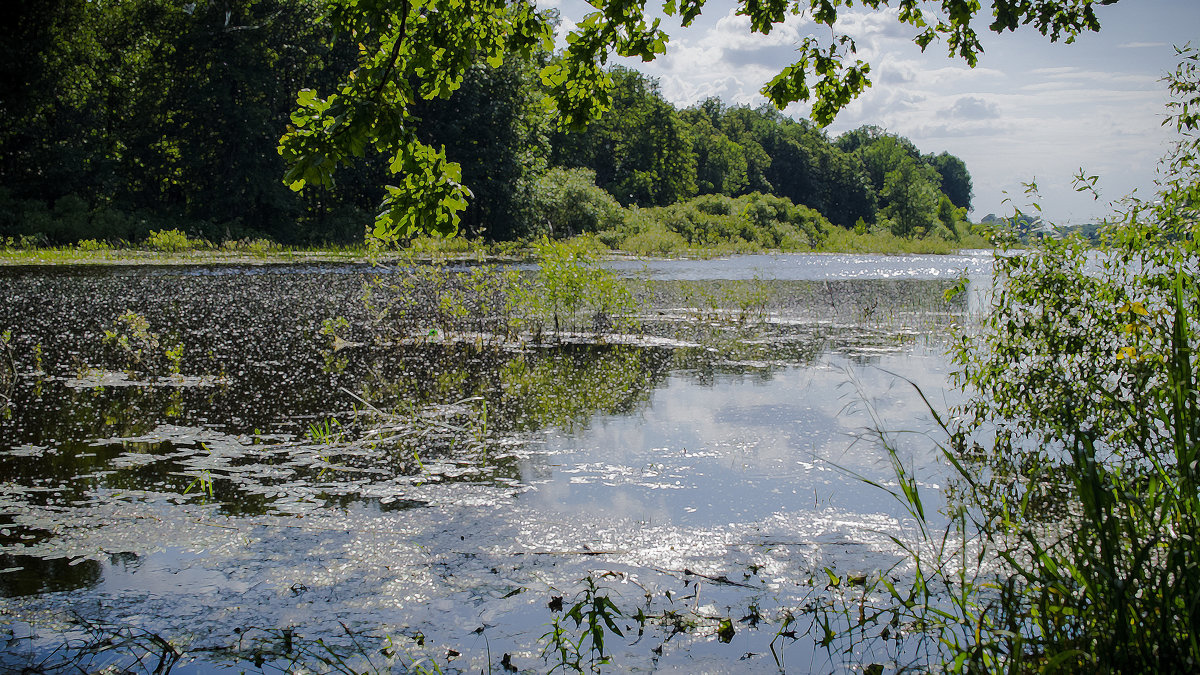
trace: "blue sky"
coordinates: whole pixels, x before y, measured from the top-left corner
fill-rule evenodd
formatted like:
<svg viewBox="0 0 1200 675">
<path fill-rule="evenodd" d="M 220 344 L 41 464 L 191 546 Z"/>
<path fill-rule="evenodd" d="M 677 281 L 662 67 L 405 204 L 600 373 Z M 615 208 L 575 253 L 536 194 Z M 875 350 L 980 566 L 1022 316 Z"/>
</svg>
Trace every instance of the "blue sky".
<svg viewBox="0 0 1200 675">
<path fill-rule="evenodd" d="M 1049 218 L 1060 223 L 1086 222 L 1112 213 L 1114 201 L 1133 192 L 1147 198 L 1153 194 L 1156 169 L 1173 136 L 1163 125 L 1167 93 L 1161 77 L 1176 66 L 1175 45 L 1200 44 L 1200 0 L 1126 0 L 1096 9 L 1103 30 L 1082 36 L 1073 44 L 1053 44 L 1032 29 L 999 35 L 986 31 L 990 11 L 977 24 L 985 50 L 976 69 L 947 56 L 944 44 L 934 43 L 923 53 L 910 41 L 915 31 L 898 23 L 894 10 L 842 10 L 838 28 L 857 39 L 859 57 L 871 63 L 873 87 L 842 113 L 828 131 L 833 135 L 870 123 L 910 138 L 924 153 L 947 151 L 965 160 L 974 182 L 974 217 L 1011 214 L 1016 206 L 1028 211 L 1034 199 L 1024 194 L 1023 183 L 1036 180 L 1041 195 L 1036 200 Z M 751 35 L 746 18 L 734 15 L 734 1 L 709 0 L 703 16 L 688 30 L 663 21 L 672 38 L 666 54 L 652 63 L 617 60 L 659 79 L 666 98 L 681 108 L 715 95 L 729 103 L 757 105 L 764 101 L 757 90 L 792 59 L 797 42 L 809 34 L 828 35 L 804 17 L 794 17 L 767 36 Z M 1071 179 L 1080 169 L 1100 176 L 1101 200 L 1074 192 Z M 559 7 L 567 29 L 591 8 L 577 0 L 552 0 L 538 4 Z M 797 104 L 784 111 L 792 117 L 807 117 L 807 108 Z"/>
</svg>

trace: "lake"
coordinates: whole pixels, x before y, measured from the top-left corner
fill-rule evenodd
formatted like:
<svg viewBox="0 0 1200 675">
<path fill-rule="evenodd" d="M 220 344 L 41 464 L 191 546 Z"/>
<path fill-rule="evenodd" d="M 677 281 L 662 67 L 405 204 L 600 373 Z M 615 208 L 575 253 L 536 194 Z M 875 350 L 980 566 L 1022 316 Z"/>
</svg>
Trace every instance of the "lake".
<svg viewBox="0 0 1200 675">
<path fill-rule="evenodd" d="M 246 670 L 439 668 L 444 672 L 548 671 L 597 661 L 594 642 L 579 642 L 593 608 L 611 672 L 811 672 L 905 663 L 920 656 L 881 625 L 863 625 L 864 637 L 826 650 L 820 621 L 861 613 L 868 600 L 851 580 L 870 575 L 904 576 L 904 560 L 891 540 L 911 529 L 901 506 L 881 488 L 895 477 L 876 432 L 889 432 L 924 488 L 937 495 L 942 477 L 931 415 L 915 387 L 943 411 L 961 398 L 949 383 L 948 337 L 977 312 L 990 279 L 990 252 L 951 256 L 767 255 L 700 261 L 613 261 L 606 266 L 625 279 L 637 300 L 638 335 L 497 343 L 483 338 L 391 340 L 361 300 L 365 283 L 402 271 L 353 265 L 0 268 L 0 331 L 9 330 L 16 375 L 0 428 L 0 666 L 202 673 Z M 943 294 L 966 275 L 969 291 L 947 301 Z M 582 626 L 563 615 L 579 603 Z"/>
</svg>

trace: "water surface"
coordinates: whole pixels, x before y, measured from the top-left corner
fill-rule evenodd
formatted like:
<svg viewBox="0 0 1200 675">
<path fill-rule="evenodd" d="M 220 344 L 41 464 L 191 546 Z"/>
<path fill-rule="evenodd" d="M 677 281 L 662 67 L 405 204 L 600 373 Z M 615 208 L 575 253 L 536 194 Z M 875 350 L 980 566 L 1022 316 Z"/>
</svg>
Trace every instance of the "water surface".
<svg viewBox="0 0 1200 675">
<path fill-rule="evenodd" d="M 888 571 L 901 561 L 888 537 L 904 533 L 903 512 L 892 498 L 862 480 L 889 481 L 891 469 L 871 430 L 928 431 L 932 426 L 916 385 L 938 406 L 953 403 L 942 340 L 979 300 L 942 298 L 961 275 L 986 279 L 985 256 L 748 256 L 708 261 L 612 262 L 636 289 L 646 339 L 632 344 L 377 344 L 359 294 L 376 269 L 347 265 L 0 269 L 0 297 L 18 368 L 12 404 L 0 422 L 0 602 L 4 668 L 71 661 L 153 670 L 156 662 L 131 663 L 129 655 L 156 635 L 187 651 L 175 673 L 284 666 L 303 652 L 338 647 L 365 657 L 386 634 L 403 664 L 426 656 L 450 672 L 501 671 L 503 663 L 540 673 L 553 667 L 541 656 L 557 596 L 570 605 L 591 579 L 624 610 L 625 637 L 608 640 L 617 671 L 746 672 L 837 670 L 859 656 L 832 657 L 815 646 L 821 635 L 785 635 L 785 617 L 809 612 L 827 584 L 824 568 L 851 575 Z M 145 317 L 160 346 L 184 345 L 175 375 L 162 362 L 135 373 L 104 335 L 127 310 Z M 937 489 L 940 472 L 928 437 L 900 434 L 898 444 L 928 488 Z M 323 322 L 346 317 L 345 347 L 337 350 Z M 98 634 L 127 636 L 124 649 L 96 649 Z M 885 646 L 859 658 L 904 661 Z M 722 620 L 737 629 L 727 642 L 721 634 Z M 639 610 L 652 618 L 642 627 L 631 617 Z"/>
</svg>

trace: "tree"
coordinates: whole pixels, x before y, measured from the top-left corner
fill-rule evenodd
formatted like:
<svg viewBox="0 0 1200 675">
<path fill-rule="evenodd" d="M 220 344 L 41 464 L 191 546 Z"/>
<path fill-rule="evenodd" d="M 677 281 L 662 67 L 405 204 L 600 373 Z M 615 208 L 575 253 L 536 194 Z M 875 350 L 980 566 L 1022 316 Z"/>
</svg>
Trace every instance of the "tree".
<svg viewBox="0 0 1200 675">
<path fill-rule="evenodd" d="M 612 81 L 611 110 L 584 130 L 557 134 L 554 143 L 553 163 L 559 166 L 592 168 L 595 172 L 597 184 L 625 205 L 654 206 L 673 204 L 696 193 L 696 158 L 692 151 L 692 139 L 674 107 L 662 97 L 656 81 L 628 68 L 614 67 L 607 74 Z"/>
<path fill-rule="evenodd" d="M 329 184 L 335 168 L 372 149 L 390 156 L 390 169 L 399 184 L 388 186 L 385 207 L 374 233 L 385 240 L 417 230 L 454 231 L 469 193 L 461 183 L 461 168 L 443 153 L 417 139 L 409 120 L 415 101 L 447 96 L 460 86 L 466 69 L 481 59 L 498 66 L 509 54 L 528 55 L 551 47 L 554 17 L 538 11 L 531 0 L 331 0 L 327 16 L 336 29 L 360 45 L 358 64 L 325 96 L 311 89 L 300 91 L 290 127 L 281 139 L 279 149 L 290 167 L 284 180 L 297 191 L 307 184 Z M 823 126 L 869 85 L 870 65 L 855 57 L 855 40 L 837 30 L 838 10 L 854 6 L 853 0 L 741 0 L 738 11 L 749 18 L 752 32 L 767 34 L 790 15 L 804 14 L 830 29 L 829 39 L 807 36 L 798 47 L 798 59 L 763 86 L 762 93 L 779 108 L 796 101 L 811 101 L 813 119 Z M 664 52 L 668 38 L 660 19 L 646 20 L 647 0 L 597 1 L 597 8 L 572 30 L 564 56 L 543 68 L 541 76 L 556 101 L 561 125 L 578 128 L 609 106 L 611 82 L 602 68 L 612 53 L 649 60 Z M 982 10 L 978 0 L 899 0 L 899 21 L 920 29 L 915 41 L 923 50 L 936 39 L 944 39 L 950 55 L 960 57 L 974 67 L 983 48 L 972 23 Z M 998 33 L 1029 25 L 1053 41 L 1100 29 L 1094 6 L 1117 0 L 993 0 L 990 30 Z M 662 13 L 689 27 L 705 7 L 705 0 L 663 0 Z M 861 0 L 858 4 L 878 10 L 887 0 Z"/>
<path fill-rule="evenodd" d="M 817 209 L 833 223 L 846 228 L 852 227 L 860 218 L 871 223 L 875 220 L 878 200 L 876 190 L 857 155 L 842 151 L 838 145 L 831 143 L 823 131 L 809 124 L 782 120 L 778 135 L 763 143 L 772 160 L 768 176 L 776 194 L 790 198 L 793 202 Z"/>
<path fill-rule="evenodd" d="M 910 159 L 901 163 L 899 167 L 886 175 L 884 187 L 880 194 L 888 202 L 882 213 L 892 220 L 892 234 L 906 237 L 923 235 L 931 229 L 937 216 L 939 193 L 936 187 L 930 182 L 916 162 Z"/>
<path fill-rule="evenodd" d="M 535 218 L 530 210 L 533 199 L 534 184 L 546 169 L 550 151 L 552 124 L 537 77 L 537 63 L 527 59 L 510 59 L 496 67 L 481 63 L 469 68 L 460 87 L 451 98 L 420 102 L 416 108 L 417 138 L 433 147 L 445 147 L 446 153 L 456 158 L 462 168 L 462 183 L 471 191 L 473 198 L 463 214 L 463 226 L 468 232 L 495 240 L 509 240 L 533 234 L 525 230 Z"/>
<path fill-rule="evenodd" d="M 217 0 L 187 4 L 171 0 L 124 0 L 120 2 L 57 0 L 45 3 L 17 3 L 12 30 L 0 35 L 0 53 L 6 57 L 0 75 L 0 183 L 25 214 L 49 211 L 51 224 L 24 217 L 0 219 L 0 227 L 35 228 L 61 244 L 83 237 L 130 238 L 146 232 L 145 217 L 167 220 L 218 236 L 226 229 L 293 238 L 307 206 L 328 204 L 328 195 L 307 195 L 308 204 L 279 184 L 278 175 L 287 168 L 275 149 L 298 88 L 321 83 L 327 72 L 341 72 L 353 62 L 353 51 L 329 45 L 330 30 L 315 22 L 321 0 Z M 57 212 L 69 213 L 72 227 L 63 227 Z M 381 176 L 363 176 L 377 189 Z M 59 209 L 59 202 L 79 208 Z"/>
<path fill-rule="evenodd" d="M 964 162 L 959 158 L 946 152 L 926 158 L 927 163 L 934 167 L 942 178 L 941 189 L 955 206 L 970 211 L 973 194 L 973 189 L 970 175 Z"/>
<path fill-rule="evenodd" d="M 725 194 L 733 197 L 743 194 L 749 184 L 747 153 L 743 146 L 729 138 L 721 129 L 727 109 L 719 99 L 709 98 L 700 104 L 684 111 L 681 116 L 688 125 L 693 149 L 696 154 L 697 190 L 699 194 Z"/>
</svg>

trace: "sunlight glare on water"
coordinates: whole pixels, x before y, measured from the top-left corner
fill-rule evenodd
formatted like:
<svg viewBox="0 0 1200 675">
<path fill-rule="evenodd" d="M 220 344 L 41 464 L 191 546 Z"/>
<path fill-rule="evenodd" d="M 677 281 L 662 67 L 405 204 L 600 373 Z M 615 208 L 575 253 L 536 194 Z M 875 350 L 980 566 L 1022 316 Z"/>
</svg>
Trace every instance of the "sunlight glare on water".
<svg viewBox="0 0 1200 675">
<path fill-rule="evenodd" d="M 0 599 L 9 668 L 56 657 L 99 626 L 168 637 L 190 650 L 176 672 L 222 670 L 221 659 L 287 661 L 280 639 L 342 646 L 391 634 L 411 657 L 427 656 L 451 671 L 486 672 L 505 653 L 521 668 L 549 670 L 541 655 L 554 597 L 574 598 L 593 579 L 627 611 L 660 617 L 643 627 L 646 640 L 609 641 L 620 668 L 779 672 L 771 647 L 784 617 L 808 607 L 827 566 L 845 575 L 891 570 L 900 560 L 888 537 L 904 530 L 904 514 L 890 497 L 862 480 L 887 483 L 891 476 L 885 453 L 869 438 L 875 419 L 900 430 L 929 431 L 933 425 L 914 384 L 938 407 L 955 403 L 940 340 L 977 300 L 946 302 L 942 294 L 963 274 L 985 280 L 988 254 L 955 256 L 750 256 L 708 261 L 619 261 L 608 264 L 636 283 L 643 337 L 592 339 L 573 344 L 398 344 L 376 339 L 359 294 L 372 269 L 352 266 L 0 270 L 0 285 L 20 362 L 13 407 L 0 424 Z M 159 348 L 184 345 L 177 373 L 126 362 L 102 337 L 126 310 L 145 317 Z M 929 439 L 904 437 L 899 448 L 929 489 L 936 490 L 939 472 Z M 816 651 L 812 635 L 775 643 L 799 669 L 841 667 Z M 348 333 L 336 345 L 327 331 L 333 318 L 345 316 Z M 715 640 L 722 618 L 739 622 L 733 641 Z"/>
</svg>

